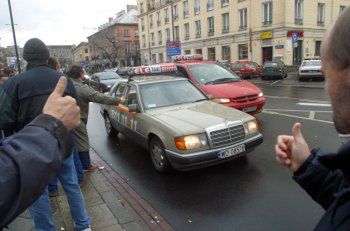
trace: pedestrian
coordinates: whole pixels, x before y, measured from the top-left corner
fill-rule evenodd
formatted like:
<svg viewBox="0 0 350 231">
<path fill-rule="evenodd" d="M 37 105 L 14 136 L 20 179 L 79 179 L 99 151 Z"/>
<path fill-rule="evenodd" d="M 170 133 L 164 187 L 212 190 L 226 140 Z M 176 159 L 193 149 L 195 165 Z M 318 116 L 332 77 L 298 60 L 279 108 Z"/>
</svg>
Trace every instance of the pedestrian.
<svg viewBox="0 0 350 231">
<path fill-rule="evenodd" d="M 15 76 L 16 74 L 16 72 L 13 68 L 9 67 L 5 67 L 3 70 L 3 71 L 5 75 L 6 76 L 10 78 L 11 77 Z"/>
<path fill-rule="evenodd" d="M 70 132 L 80 123 L 80 115 L 79 108 L 73 98 L 68 96 L 62 97 L 68 81 L 65 77 L 61 77 L 54 91 L 49 97 L 43 109 L 43 113 L 37 117 L 30 123 L 14 135 L 0 142 L 0 230 L 10 223 L 42 194 L 46 186 L 50 180 L 59 170 L 63 160 L 70 156 L 72 147 L 72 141 L 70 138 Z"/>
<path fill-rule="evenodd" d="M 83 168 L 77 150 L 75 139 L 73 137 L 73 151 L 72 149 L 73 159 L 74 163 L 78 180 L 79 186 L 82 187 L 85 185 L 84 174 Z M 55 177 L 50 183 L 48 186 L 48 192 L 50 197 L 57 197 L 58 195 L 58 188 L 57 177 Z M 60 72 L 60 65 L 58 59 L 54 57 L 49 57 L 48 62 L 48 66 L 57 71 Z"/>
<path fill-rule="evenodd" d="M 2 84 L 7 80 L 8 80 L 9 77 L 5 75 L 6 74 L 2 71 L 0 71 L 0 85 L 4 85 Z"/>
<path fill-rule="evenodd" d="M 84 73 L 83 68 L 79 65 L 74 65 L 69 69 L 68 75 L 72 80 L 77 93 L 78 104 L 81 110 L 81 122 L 80 126 L 73 131 L 76 137 L 77 146 L 80 159 L 84 169 L 89 171 L 93 170 L 97 168 L 97 166 L 92 164 L 89 151 L 89 141 L 87 129 L 88 116 L 89 112 L 89 103 L 93 102 L 102 104 L 115 105 L 126 102 L 124 98 L 112 97 L 99 92 L 87 85 L 83 84 L 84 77 Z"/>
<path fill-rule="evenodd" d="M 292 136 L 282 135 L 278 136 L 275 148 L 276 156 L 277 161 L 290 169 L 293 173 L 293 178 L 308 194 L 326 210 L 326 212 L 314 230 L 350 230 L 350 109 L 350 47 L 348 42 L 350 38 L 350 8 L 348 7 L 338 18 L 335 23 L 327 33 L 323 39 L 321 53 L 322 65 L 327 81 L 327 91 L 329 95 L 333 109 L 333 119 L 336 130 L 340 133 L 340 137 L 343 142 L 337 153 L 325 154 L 319 149 L 314 149 L 310 151 L 309 146 L 305 140 L 301 131 L 301 123 L 296 123 L 292 130 Z"/>
<path fill-rule="evenodd" d="M 11 128 L 17 132 L 30 122 L 36 117 L 41 114 L 45 103 L 48 97 L 54 89 L 61 74 L 47 66 L 49 55 L 49 51 L 46 45 L 39 39 L 35 38 L 27 41 L 24 46 L 23 51 L 23 58 L 28 62 L 26 71 L 7 80 L 3 86 L 5 93 L 0 95 L 0 100 L 1 104 L 10 104 L 9 110 L 0 110 L 0 129 Z M 75 228 L 77 230 L 90 230 L 90 219 L 87 214 L 84 199 L 78 183 L 72 155 L 64 161 L 58 175 L 60 181 L 66 194 Z M 46 188 L 43 194 L 29 209 L 35 224 L 36 229 L 41 230 L 55 230 L 55 226 L 52 221 L 50 202 Z M 71 81 L 69 80 L 64 94 L 76 98 L 76 92 Z M 1 109 L 4 105 L 0 105 Z"/>
</svg>

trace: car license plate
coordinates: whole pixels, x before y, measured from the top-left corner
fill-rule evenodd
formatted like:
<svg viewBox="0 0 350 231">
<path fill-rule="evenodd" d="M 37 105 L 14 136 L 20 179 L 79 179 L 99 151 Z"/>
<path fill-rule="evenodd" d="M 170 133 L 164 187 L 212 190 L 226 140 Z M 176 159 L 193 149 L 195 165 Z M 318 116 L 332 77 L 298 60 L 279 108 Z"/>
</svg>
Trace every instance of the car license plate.
<svg viewBox="0 0 350 231">
<path fill-rule="evenodd" d="M 229 149 L 221 151 L 218 152 L 218 159 L 222 159 L 230 157 L 236 155 L 245 151 L 245 146 L 246 145 L 243 144 L 239 145 Z"/>
<path fill-rule="evenodd" d="M 252 107 L 247 107 L 242 109 L 243 112 L 251 112 L 257 110 L 257 106 L 250 106 Z"/>
</svg>

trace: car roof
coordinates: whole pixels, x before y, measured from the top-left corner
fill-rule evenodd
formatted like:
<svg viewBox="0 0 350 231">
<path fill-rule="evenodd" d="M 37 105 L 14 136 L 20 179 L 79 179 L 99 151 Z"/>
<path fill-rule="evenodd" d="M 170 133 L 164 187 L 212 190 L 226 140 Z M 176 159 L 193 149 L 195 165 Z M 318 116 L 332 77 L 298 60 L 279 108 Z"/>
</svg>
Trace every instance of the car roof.
<svg viewBox="0 0 350 231">
<path fill-rule="evenodd" d="M 204 61 L 193 60 L 189 61 L 183 61 L 173 63 L 176 65 L 182 64 L 185 65 L 190 65 L 205 64 L 215 64 L 219 65 L 219 63 L 215 61 Z"/>
<path fill-rule="evenodd" d="M 134 76 L 132 77 L 132 81 L 130 81 L 130 83 L 134 83 L 140 85 L 154 83 L 166 82 L 175 81 L 188 81 L 187 79 L 179 77 L 175 77 L 171 76 L 164 74 L 166 75 L 146 75 Z M 127 82 L 126 80 L 122 80 L 121 82 Z"/>
</svg>

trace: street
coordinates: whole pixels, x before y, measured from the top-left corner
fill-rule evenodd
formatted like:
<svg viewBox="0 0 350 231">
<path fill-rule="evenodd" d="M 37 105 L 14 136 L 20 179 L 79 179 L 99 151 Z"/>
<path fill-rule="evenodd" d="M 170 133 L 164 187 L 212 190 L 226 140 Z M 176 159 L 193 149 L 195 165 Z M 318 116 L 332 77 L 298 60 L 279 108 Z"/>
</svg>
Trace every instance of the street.
<svg viewBox="0 0 350 231">
<path fill-rule="evenodd" d="M 315 83 L 304 83 L 304 87 L 290 85 L 281 83 L 275 87 L 267 82 L 259 83 L 260 79 L 253 79 L 263 90 L 268 99 L 263 112 L 257 116 L 265 141 L 245 158 L 241 158 L 222 165 L 186 172 L 176 172 L 166 175 L 161 175 L 154 170 L 147 152 L 133 142 L 120 134 L 117 139 L 109 139 L 105 132 L 103 120 L 99 112 L 99 105 L 91 104 L 88 127 L 91 146 L 111 167 L 115 171 L 123 177 L 125 181 L 177 230 L 311 230 L 323 214 L 323 209 L 308 196 L 292 179 L 290 171 L 276 163 L 274 155 L 274 146 L 277 134 L 290 134 L 292 125 L 296 122 L 301 122 L 304 135 L 311 147 L 320 147 L 327 151 L 334 151 L 340 143 L 332 123 L 332 114 L 327 95 L 322 87 L 325 82 Z M 318 84 L 318 88 L 306 86 Z"/>
</svg>

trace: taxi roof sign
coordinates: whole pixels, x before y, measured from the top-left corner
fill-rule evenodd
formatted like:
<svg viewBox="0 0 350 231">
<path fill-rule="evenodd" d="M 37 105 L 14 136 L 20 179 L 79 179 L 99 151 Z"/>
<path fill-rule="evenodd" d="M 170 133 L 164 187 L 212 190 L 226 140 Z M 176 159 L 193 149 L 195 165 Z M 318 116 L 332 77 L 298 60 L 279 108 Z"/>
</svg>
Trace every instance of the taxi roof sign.
<svg viewBox="0 0 350 231">
<path fill-rule="evenodd" d="M 172 64 L 161 64 L 163 65 L 158 65 L 142 66 L 134 67 L 129 69 L 129 74 L 132 75 L 142 75 L 153 74 L 170 73 L 178 71 L 176 65 Z"/>
<path fill-rule="evenodd" d="M 180 55 L 172 56 L 172 60 L 176 62 L 181 61 L 199 60 L 202 61 L 203 59 L 203 55 L 201 54 L 193 54 L 191 55 Z"/>
<path fill-rule="evenodd" d="M 308 56 L 310 57 L 305 57 L 304 60 L 319 60 L 322 58 L 319 56 Z"/>
</svg>

